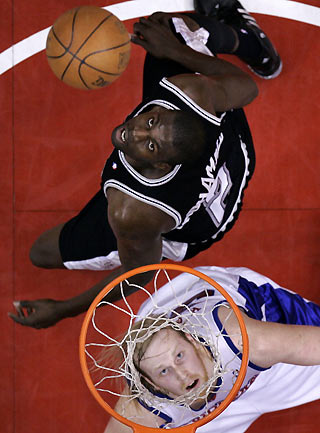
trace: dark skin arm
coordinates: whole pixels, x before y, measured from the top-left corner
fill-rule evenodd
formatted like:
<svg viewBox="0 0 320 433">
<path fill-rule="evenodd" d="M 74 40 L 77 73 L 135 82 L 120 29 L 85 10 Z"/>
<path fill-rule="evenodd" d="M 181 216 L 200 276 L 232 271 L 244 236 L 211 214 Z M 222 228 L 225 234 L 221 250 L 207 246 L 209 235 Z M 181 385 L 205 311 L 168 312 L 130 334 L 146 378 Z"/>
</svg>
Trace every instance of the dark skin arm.
<svg viewBox="0 0 320 433">
<path fill-rule="evenodd" d="M 105 286 L 124 273 L 137 267 L 160 262 L 162 257 L 162 241 L 161 234 L 170 231 L 174 225 L 174 220 L 166 214 L 156 208 L 139 201 L 115 189 L 108 189 L 109 210 L 108 219 L 117 239 L 119 255 L 121 262 L 121 266 L 88 290 L 75 297 L 62 301 L 50 299 L 43 299 L 32 301 L 22 301 L 14 304 L 17 314 L 8 313 L 10 317 L 17 323 L 38 329 L 50 327 L 62 319 L 75 316 L 86 311 L 95 298 Z M 131 278 L 129 282 L 143 286 L 151 280 L 153 273 L 149 272 Z M 121 297 L 119 287 L 116 287 L 104 298 L 110 302 L 114 302 Z M 131 287 L 125 294 L 133 293 Z"/>
<path fill-rule="evenodd" d="M 172 60 L 177 62 L 191 70 L 201 74 L 186 74 L 170 77 L 169 81 L 176 85 L 195 101 L 199 105 L 207 111 L 213 114 L 220 111 L 225 111 L 235 108 L 240 108 L 250 103 L 258 95 L 258 89 L 253 79 L 246 73 L 236 66 L 227 61 L 206 55 L 195 51 L 186 45 L 182 44 L 173 34 L 170 29 L 168 22 L 172 15 L 163 13 L 157 13 L 152 15 L 149 19 L 142 18 L 139 22 L 134 25 L 135 36 L 133 36 L 132 41 L 141 46 L 154 56 L 160 58 Z"/>
<path fill-rule="evenodd" d="M 97 285 L 80 295 L 65 302 L 68 309 L 69 313 L 73 311 L 75 315 L 86 310 L 94 298 L 101 290 L 107 284 L 123 273 L 140 266 L 161 262 L 162 252 L 162 242 L 161 233 L 169 231 L 173 228 L 174 224 L 173 219 L 158 209 L 137 200 L 117 190 L 110 188 L 108 192 L 109 211 L 108 218 L 110 224 L 117 239 L 118 249 L 121 265 L 117 270 L 109 274 L 107 278 L 103 280 Z M 152 273 L 140 275 L 130 279 L 130 281 L 143 286 L 149 282 L 152 277 Z M 117 301 L 121 296 L 118 286 L 105 298 L 110 302 Z"/>
</svg>

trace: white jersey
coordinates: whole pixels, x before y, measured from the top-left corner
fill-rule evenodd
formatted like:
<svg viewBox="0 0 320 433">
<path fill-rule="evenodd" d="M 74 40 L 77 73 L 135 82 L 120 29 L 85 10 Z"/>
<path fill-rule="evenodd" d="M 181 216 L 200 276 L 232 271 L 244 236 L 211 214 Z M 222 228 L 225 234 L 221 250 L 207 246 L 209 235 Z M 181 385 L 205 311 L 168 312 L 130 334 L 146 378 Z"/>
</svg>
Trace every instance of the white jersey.
<svg viewBox="0 0 320 433">
<path fill-rule="evenodd" d="M 227 366 L 227 372 L 223 378 L 223 383 L 219 382 L 218 390 L 212 397 L 208 404 L 198 410 L 191 410 L 182 406 L 170 405 L 161 405 L 161 409 L 156 413 L 165 421 L 161 427 L 176 427 L 196 421 L 215 409 L 225 398 L 235 380 L 241 364 L 241 355 L 225 331 L 221 334 L 223 326 L 219 319 L 216 307 L 227 301 L 219 291 L 206 282 L 191 274 L 182 274 L 163 286 L 153 295 L 157 306 L 155 310 L 153 301 L 149 299 L 143 303 L 138 312 L 138 317 L 144 317 L 151 312 L 155 315 L 167 312 L 168 316 L 175 316 L 176 305 L 183 304 L 197 315 L 193 319 L 199 326 L 199 320 L 204 325 L 199 328 L 206 334 L 211 333 L 213 337 L 220 334 L 218 341 L 222 363 Z M 233 299 L 237 305 L 245 311 L 248 316 L 263 321 L 276 321 L 282 323 L 295 323 L 320 325 L 320 307 L 313 303 L 288 290 L 284 289 L 268 278 L 249 269 L 241 268 L 198 267 L 197 270 L 209 276 L 224 288 Z M 268 370 L 249 362 L 246 376 L 235 400 L 244 395 L 255 381 L 260 373 Z M 180 308 L 181 321 L 188 311 Z M 144 404 L 142 405 L 150 411 L 155 411 L 151 406 Z M 300 317 L 296 319 L 298 310 Z M 202 336 L 208 339 L 208 334 Z"/>
</svg>

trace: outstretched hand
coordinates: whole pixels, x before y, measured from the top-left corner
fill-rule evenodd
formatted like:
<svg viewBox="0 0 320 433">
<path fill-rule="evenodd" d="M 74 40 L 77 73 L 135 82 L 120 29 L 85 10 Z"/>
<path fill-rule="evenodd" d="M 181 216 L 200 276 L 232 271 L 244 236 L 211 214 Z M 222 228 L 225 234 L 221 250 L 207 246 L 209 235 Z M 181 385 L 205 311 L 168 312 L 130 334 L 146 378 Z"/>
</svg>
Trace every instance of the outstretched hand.
<svg viewBox="0 0 320 433">
<path fill-rule="evenodd" d="M 170 27 L 170 21 L 173 15 L 160 12 L 156 12 L 147 19 L 142 17 L 138 22 L 134 24 L 134 33 L 131 39 L 133 43 L 141 46 L 152 55 L 159 58 L 174 58 L 174 53 L 181 48 L 181 43 L 175 36 Z"/>
<path fill-rule="evenodd" d="M 14 301 L 13 304 L 16 310 L 16 314 L 8 313 L 9 317 L 10 317 L 16 322 L 24 326 L 32 327 L 37 329 L 46 328 L 54 325 L 60 320 L 64 318 L 62 310 L 62 305 L 63 301 L 58 301 L 51 299 L 42 299 L 38 300 L 30 301 L 25 300 L 21 301 Z"/>
</svg>

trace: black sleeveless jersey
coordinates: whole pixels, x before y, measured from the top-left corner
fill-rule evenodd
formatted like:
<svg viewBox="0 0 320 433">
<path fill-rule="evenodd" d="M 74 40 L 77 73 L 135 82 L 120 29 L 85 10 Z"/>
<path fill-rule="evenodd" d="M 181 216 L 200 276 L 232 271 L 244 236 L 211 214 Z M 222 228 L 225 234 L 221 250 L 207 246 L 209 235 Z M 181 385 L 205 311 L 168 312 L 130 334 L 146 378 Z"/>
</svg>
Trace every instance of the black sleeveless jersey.
<svg viewBox="0 0 320 433">
<path fill-rule="evenodd" d="M 107 188 L 115 188 L 135 198 L 158 208 L 172 217 L 175 222 L 175 228 L 169 232 L 162 234 L 166 239 L 193 244 L 217 241 L 230 228 L 237 217 L 240 210 L 243 192 L 254 170 L 255 158 L 252 140 L 248 125 L 242 109 L 236 109 L 223 113 L 219 113 L 215 116 L 202 109 L 177 87 L 163 78 L 156 87 L 152 98 L 145 100 L 129 115 L 128 119 L 151 109 L 155 104 L 171 110 L 182 110 L 192 112 L 200 116 L 206 122 L 206 126 L 210 133 L 210 140 L 205 152 L 192 166 L 176 165 L 171 172 L 158 179 L 149 179 L 141 175 L 126 161 L 125 156 L 121 151 L 114 150 L 106 162 L 102 175 L 102 187 L 106 195 Z"/>
</svg>

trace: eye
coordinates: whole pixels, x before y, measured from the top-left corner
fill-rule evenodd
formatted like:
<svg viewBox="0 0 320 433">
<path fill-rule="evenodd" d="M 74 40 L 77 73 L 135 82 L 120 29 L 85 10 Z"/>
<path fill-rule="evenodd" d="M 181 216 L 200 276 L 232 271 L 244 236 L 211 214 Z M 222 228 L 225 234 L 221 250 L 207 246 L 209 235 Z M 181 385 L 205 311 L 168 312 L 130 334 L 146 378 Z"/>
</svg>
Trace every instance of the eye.
<svg viewBox="0 0 320 433">
<path fill-rule="evenodd" d="M 154 117 L 153 119 L 152 117 L 148 119 L 148 123 L 147 121 L 149 127 L 151 128 L 154 122 Z"/>
<path fill-rule="evenodd" d="M 151 140 L 148 145 L 148 149 L 151 151 L 154 151 L 155 147 L 153 142 Z"/>
<path fill-rule="evenodd" d="M 183 352 L 179 352 L 177 355 L 177 359 L 179 360 L 183 358 Z"/>
<path fill-rule="evenodd" d="M 168 370 L 169 369 L 164 368 L 166 369 L 162 369 L 160 372 L 160 375 L 163 376 L 165 376 L 167 374 Z"/>
</svg>

